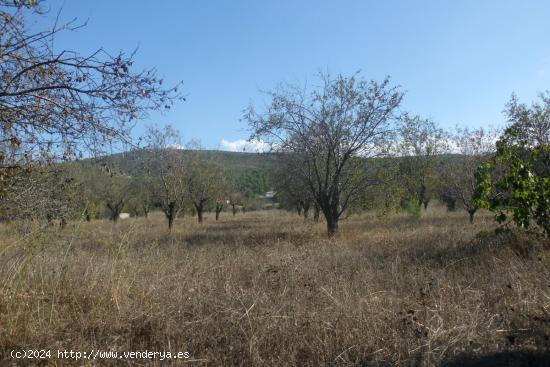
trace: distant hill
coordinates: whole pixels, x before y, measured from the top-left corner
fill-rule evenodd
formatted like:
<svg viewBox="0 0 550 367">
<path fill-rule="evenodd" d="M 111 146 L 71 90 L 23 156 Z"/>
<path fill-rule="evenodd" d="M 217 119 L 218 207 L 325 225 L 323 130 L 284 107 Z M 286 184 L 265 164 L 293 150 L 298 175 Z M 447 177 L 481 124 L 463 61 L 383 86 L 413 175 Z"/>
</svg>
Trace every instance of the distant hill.
<svg viewBox="0 0 550 367">
<path fill-rule="evenodd" d="M 235 152 L 212 150 L 202 150 L 201 152 L 206 158 L 211 160 L 222 167 L 227 171 L 241 193 L 246 197 L 251 199 L 264 194 L 273 189 L 272 181 L 279 153 L 259 153 Z M 144 150 L 132 151 L 114 154 L 100 159 L 112 162 L 115 167 L 128 174 L 139 178 L 143 169 L 143 162 L 149 161 L 148 152 Z M 381 162 L 381 161 L 397 163 L 408 158 L 404 157 L 395 157 L 391 158 L 375 158 L 376 161 Z M 94 159 L 87 159 L 77 162 L 85 169 L 91 169 L 94 164 Z M 461 155 L 451 154 L 439 156 L 442 161 L 449 160 L 461 159 Z M 195 152 L 194 150 L 188 150 L 182 149 L 180 151 L 183 158 Z"/>
<path fill-rule="evenodd" d="M 207 159 L 211 159 L 216 163 L 231 171 L 239 171 L 252 169 L 269 170 L 273 169 L 277 158 L 277 153 L 259 153 L 235 152 L 212 150 L 202 150 L 201 152 Z M 107 158 L 123 170 L 130 172 L 134 172 L 139 169 L 139 165 L 146 157 L 147 151 L 135 151 L 113 154 Z M 182 158 L 196 151 L 181 149 Z"/>
<path fill-rule="evenodd" d="M 277 159 L 277 153 L 259 153 L 233 152 L 213 150 L 202 150 L 201 152 L 206 158 L 211 160 L 225 169 L 235 183 L 241 193 L 248 198 L 253 198 L 266 192 L 272 190 L 271 180 Z M 83 169 L 91 169 L 94 165 L 94 161 L 98 160 L 111 162 L 118 169 L 128 174 L 139 178 L 143 169 L 143 162 L 151 160 L 147 155 L 151 153 L 144 150 L 137 150 L 128 152 L 118 153 L 97 159 L 87 159 L 77 162 Z M 194 150 L 188 150 L 182 149 L 180 151 L 183 158 L 195 152 Z"/>
</svg>

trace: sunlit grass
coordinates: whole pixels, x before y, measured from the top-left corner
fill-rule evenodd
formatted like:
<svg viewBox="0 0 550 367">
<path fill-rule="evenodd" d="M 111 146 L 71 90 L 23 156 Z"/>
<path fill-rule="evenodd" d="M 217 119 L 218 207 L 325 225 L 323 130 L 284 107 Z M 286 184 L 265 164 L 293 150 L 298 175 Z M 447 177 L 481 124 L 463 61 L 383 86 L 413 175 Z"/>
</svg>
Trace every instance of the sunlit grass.
<svg viewBox="0 0 550 367">
<path fill-rule="evenodd" d="M 399 213 L 383 219 L 367 214 L 352 217 L 342 222 L 340 235 L 327 240 L 323 224 L 278 211 L 252 212 L 234 217 L 225 212 L 217 223 L 210 212 L 202 226 L 193 217 L 178 218 L 171 236 L 162 215 L 121 221 L 115 225 L 107 221 L 72 223 L 64 230 L 30 224 L 23 235 L 19 224 L 0 226 L 0 351 L 6 361 L 13 348 L 134 351 L 153 350 L 187 351 L 208 365 L 427 365 L 439 365 L 465 352 L 479 354 L 519 350 L 542 350 L 549 345 L 550 324 L 549 255 L 542 242 L 513 234 L 491 235 L 495 226 L 490 214 L 481 214 L 471 226 L 465 212 L 449 213 L 435 207 L 417 219 Z M 79 365 L 83 362 L 63 360 L 63 364 Z M 128 361 L 141 365 L 145 361 Z"/>
</svg>

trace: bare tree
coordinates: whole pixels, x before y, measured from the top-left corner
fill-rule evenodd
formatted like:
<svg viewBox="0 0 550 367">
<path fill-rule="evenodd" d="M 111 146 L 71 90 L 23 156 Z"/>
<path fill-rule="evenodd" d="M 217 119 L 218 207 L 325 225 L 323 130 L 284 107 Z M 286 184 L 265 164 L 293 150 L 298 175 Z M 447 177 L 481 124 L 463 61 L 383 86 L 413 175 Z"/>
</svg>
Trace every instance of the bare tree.
<svg viewBox="0 0 550 367">
<path fill-rule="evenodd" d="M 400 166 L 401 172 L 401 181 L 409 197 L 413 199 L 420 206 L 427 208 L 436 185 L 437 174 L 436 173 L 441 154 L 447 150 L 447 137 L 444 131 L 440 128 L 430 119 L 424 119 L 418 116 L 411 116 L 405 113 L 400 121 L 399 134 L 400 132 L 399 147 L 399 154 L 403 156 Z"/>
<path fill-rule="evenodd" d="M 299 175 L 299 167 L 296 166 L 296 162 L 291 154 L 283 154 L 279 160 L 279 164 L 273 175 L 273 181 L 276 190 L 279 203 L 281 208 L 297 210 L 298 215 L 303 215 L 306 220 L 309 216 L 309 212 L 314 200 L 309 189 Z"/>
<path fill-rule="evenodd" d="M 85 152 L 100 153 L 105 146 L 130 140 L 129 132 L 135 121 L 146 116 L 148 111 L 169 108 L 175 100 L 182 99 L 177 86 L 166 88 L 154 69 L 133 71 L 134 53 L 126 54 L 122 52 L 113 55 L 101 48 L 85 56 L 71 50 L 57 50 L 54 46 L 55 37 L 62 32 L 75 30 L 82 26 L 73 21 L 62 24 L 56 23 L 49 29 L 35 31 L 31 26 L 29 18 L 39 11 L 36 1 L 12 1 L 2 0 L 0 4 L 0 112 L 0 143 L 4 149 L 0 149 L 0 175 L 6 175 L 9 169 L 20 166 L 44 157 L 51 162 L 79 157 Z M 6 149 L 7 145 L 18 149 Z"/>
<path fill-rule="evenodd" d="M 231 205 L 232 209 L 232 216 L 236 216 L 238 210 L 241 209 L 244 214 L 245 208 L 245 198 L 242 194 L 242 193 L 237 190 L 234 187 L 230 195 L 229 201 L 230 201 L 229 205 Z"/>
<path fill-rule="evenodd" d="M 153 202 L 161 208 L 167 219 L 169 231 L 171 231 L 173 226 L 174 221 L 185 206 L 187 182 L 186 169 L 184 160 L 182 155 L 182 151 L 178 149 L 181 145 L 180 132 L 169 125 L 162 128 L 155 126 L 149 126 L 145 141 L 146 144 L 143 169 L 148 180 L 150 180 L 153 189 Z"/>
<path fill-rule="evenodd" d="M 203 213 L 209 203 L 214 200 L 219 200 L 220 188 L 224 178 L 223 170 L 218 165 L 208 158 L 205 152 L 196 147 L 196 150 L 192 152 L 186 160 L 187 182 L 186 188 L 189 201 L 192 203 L 197 214 L 198 222 L 203 223 Z"/>
<path fill-rule="evenodd" d="M 223 210 L 224 206 L 226 203 L 223 199 L 217 199 L 215 205 L 215 220 L 218 221 L 219 219 L 220 214 Z"/>
<path fill-rule="evenodd" d="M 220 214 L 223 210 L 226 204 L 230 204 L 230 195 L 232 190 L 232 186 L 227 173 L 223 168 L 219 168 L 223 171 L 219 175 L 217 184 L 216 184 L 214 192 L 215 202 L 214 211 L 215 209 L 215 221 L 219 220 Z"/>
<path fill-rule="evenodd" d="M 478 208 L 475 202 L 476 184 L 477 180 L 476 175 L 480 164 L 490 159 L 491 154 L 495 152 L 496 133 L 481 128 L 472 130 L 467 128 L 457 128 L 452 137 L 453 151 L 461 155 L 457 157 L 449 157 L 442 162 L 441 167 L 441 174 L 443 178 L 443 186 L 444 194 L 448 197 L 449 203 L 453 199 L 460 202 L 469 215 L 470 223 L 473 223 L 475 214 Z"/>
<path fill-rule="evenodd" d="M 365 186 L 373 183 L 362 173 L 368 157 L 383 155 L 387 153 L 387 144 L 395 129 L 393 121 L 395 112 L 402 99 L 402 94 L 397 87 L 391 87 L 388 78 L 380 82 L 366 81 L 355 75 L 348 77 L 340 75 L 334 78 L 327 74 L 319 74 L 320 85 L 309 92 L 307 87 L 287 85 L 268 93 L 271 103 L 263 113 L 257 113 L 253 107 L 248 108 L 244 116 L 252 130 L 252 139 L 263 139 L 271 143 L 274 149 L 293 154 L 299 169 L 297 174 L 312 195 L 325 217 L 329 236 L 333 235 L 337 232 L 339 219 L 350 203 Z"/>
<path fill-rule="evenodd" d="M 130 195 L 130 191 L 132 179 L 128 174 L 123 172 L 111 159 L 105 158 L 97 162 L 101 170 L 89 185 L 93 185 L 95 194 L 106 207 L 108 211 L 110 220 L 116 223 L 128 202 Z"/>
<path fill-rule="evenodd" d="M 0 219 L 8 220 L 23 219 L 32 219 L 52 223 L 57 220 L 63 227 L 68 220 L 77 216 L 82 208 L 78 208 L 76 204 L 81 189 L 68 168 L 59 166 L 37 166 L 19 169 L 12 174 L 8 184 L 0 194 Z"/>
<path fill-rule="evenodd" d="M 131 197 L 128 204 L 130 212 L 133 216 L 142 216 L 148 219 L 148 215 L 154 204 L 154 191 L 155 193 L 154 180 L 149 175 L 139 174 L 133 177 L 130 192 Z"/>
</svg>

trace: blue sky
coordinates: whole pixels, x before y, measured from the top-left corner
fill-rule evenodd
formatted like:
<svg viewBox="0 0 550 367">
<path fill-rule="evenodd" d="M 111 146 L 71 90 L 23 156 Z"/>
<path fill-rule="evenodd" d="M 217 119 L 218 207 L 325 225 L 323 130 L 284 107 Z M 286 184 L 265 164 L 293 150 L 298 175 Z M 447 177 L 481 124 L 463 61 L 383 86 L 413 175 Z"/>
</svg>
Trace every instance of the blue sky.
<svg viewBox="0 0 550 367">
<path fill-rule="evenodd" d="M 206 148 L 242 149 L 242 141 L 248 137 L 245 124 L 239 121 L 243 110 L 251 103 L 261 106 L 264 98 L 260 90 L 275 87 L 280 81 L 304 81 L 320 70 L 348 74 L 361 70 L 366 79 L 381 79 L 387 75 L 406 92 L 403 108 L 413 113 L 432 118 L 447 129 L 459 124 L 472 127 L 504 124 L 502 109 L 513 91 L 521 100 L 529 102 L 536 98 L 537 92 L 550 89 L 550 0 L 375 1 L 300 1 L 296 0 L 262 1 L 187 1 L 167 0 L 163 1 L 51 0 L 44 4 L 52 10 L 40 23 L 50 24 L 57 11 L 62 8 L 62 19 L 78 18 L 89 23 L 87 27 L 59 38 L 55 46 L 88 52 L 100 47 L 113 52 L 138 48 L 137 67 L 156 67 L 167 82 L 183 81 L 187 102 L 181 103 L 164 116 L 153 114 L 146 123 L 172 124 L 180 130 L 185 140 L 199 139 Z M 134 134 L 144 131 L 138 126 Z"/>
</svg>

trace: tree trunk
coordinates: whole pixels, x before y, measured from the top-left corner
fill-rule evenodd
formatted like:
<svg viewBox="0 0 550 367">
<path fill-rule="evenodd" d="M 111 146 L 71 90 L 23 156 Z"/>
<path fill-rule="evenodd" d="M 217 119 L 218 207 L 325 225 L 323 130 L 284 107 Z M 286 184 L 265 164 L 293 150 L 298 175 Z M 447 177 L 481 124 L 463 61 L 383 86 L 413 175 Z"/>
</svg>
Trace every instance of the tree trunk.
<svg viewBox="0 0 550 367">
<path fill-rule="evenodd" d="M 300 203 L 296 205 L 297 212 L 300 217 L 302 214 L 302 207 L 301 203 Z"/>
<path fill-rule="evenodd" d="M 468 210 L 469 216 L 469 221 L 472 225 L 473 224 L 474 218 L 475 213 L 477 209 L 470 209 Z"/>
<path fill-rule="evenodd" d="M 218 204 L 216 204 L 215 213 L 215 220 L 217 221 L 219 220 L 219 216 L 221 212 L 223 209 L 223 204 L 216 203 Z"/>
<path fill-rule="evenodd" d="M 430 200 L 427 194 L 427 189 L 425 185 L 423 184 L 422 184 L 420 189 L 419 196 L 419 201 L 418 203 L 420 207 L 424 206 L 424 210 L 427 210 L 428 204 Z"/>
<path fill-rule="evenodd" d="M 165 214 L 168 220 L 168 227 L 170 233 L 172 231 L 173 223 L 175 219 L 176 213 L 176 203 L 174 202 L 170 202 L 165 210 Z"/>
<path fill-rule="evenodd" d="M 115 223 L 118 221 L 119 217 L 119 215 L 122 209 L 119 205 L 115 204 L 116 205 L 107 204 L 107 206 L 110 211 L 110 220 L 114 222 Z"/>
<path fill-rule="evenodd" d="M 303 213 L 304 219 L 307 219 L 309 216 L 310 203 L 311 202 L 307 201 L 303 203 Z"/>
<path fill-rule="evenodd" d="M 318 205 L 316 203 L 314 206 L 314 221 L 317 222 L 319 221 L 320 211 L 320 209 Z"/>
<path fill-rule="evenodd" d="M 168 218 L 168 226 L 169 232 L 171 232 L 173 227 L 174 218 L 173 215 L 169 215 Z"/>
<path fill-rule="evenodd" d="M 456 209 L 456 199 L 449 199 L 446 201 L 446 205 L 447 211 L 455 211 Z"/>
<path fill-rule="evenodd" d="M 202 223 L 203 221 L 203 214 L 204 204 L 202 203 L 197 204 L 195 205 L 198 221 L 198 223 Z"/>
<path fill-rule="evenodd" d="M 144 206 L 143 209 L 143 211 L 145 219 L 147 219 L 148 218 L 149 208 L 148 206 Z"/>
<path fill-rule="evenodd" d="M 327 233 L 329 238 L 334 236 L 338 231 L 339 214 L 338 210 L 339 206 L 337 199 L 335 202 L 328 202 L 321 208 L 325 217 L 327 225 Z"/>
<path fill-rule="evenodd" d="M 232 213 L 234 217 L 236 214 L 236 204 L 231 204 L 232 206 Z"/>
<path fill-rule="evenodd" d="M 338 218 L 327 218 L 327 230 L 328 236 L 329 238 L 334 236 L 338 231 Z"/>
</svg>

